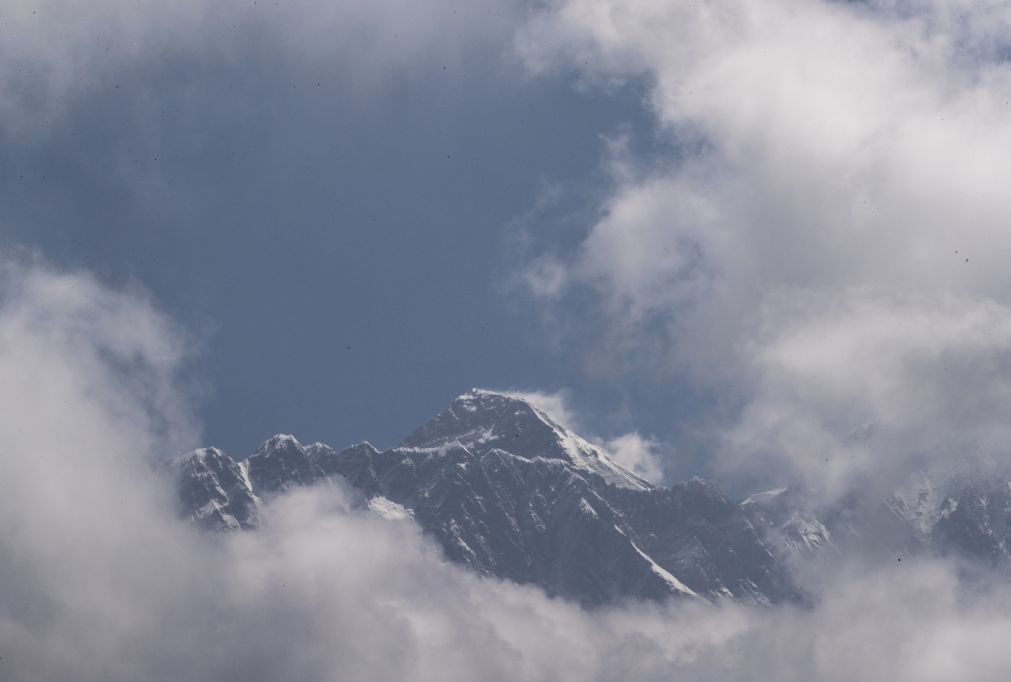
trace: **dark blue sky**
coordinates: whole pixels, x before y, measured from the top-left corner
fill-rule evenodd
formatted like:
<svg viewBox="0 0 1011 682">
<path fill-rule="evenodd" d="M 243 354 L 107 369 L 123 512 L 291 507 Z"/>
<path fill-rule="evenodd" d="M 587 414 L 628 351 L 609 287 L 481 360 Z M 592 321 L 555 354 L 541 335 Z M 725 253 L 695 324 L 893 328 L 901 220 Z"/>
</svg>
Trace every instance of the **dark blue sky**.
<svg viewBox="0 0 1011 682">
<path fill-rule="evenodd" d="M 0 228 L 4 245 L 33 247 L 54 263 L 91 269 L 109 283 L 146 287 L 160 307 L 191 331 L 199 343 L 192 376 L 199 379 L 206 440 L 241 456 L 276 431 L 341 445 L 364 439 L 391 446 L 469 386 L 571 389 L 573 399 L 601 436 L 641 425 L 663 437 L 670 411 L 647 396 L 588 378 L 574 355 L 546 341 L 535 311 L 508 287 L 521 250 L 516 227 L 573 245 L 591 224 L 609 182 L 601 164 L 605 137 L 626 131 L 645 147 L 654 144 L 640 89 L 585 89 L 561 75 L 533 78 L 493 50 L 370 72 L 367 84 L 353 74 L 353 62 L 338 70 L 263 47 L 250 37 L 229 60 L 208 48 L 123 63 L 74 100 L 44 134 L 5 130 L 0 141 Z M 632 419 L 628 402 L 654 406 Z"/>
</svg>

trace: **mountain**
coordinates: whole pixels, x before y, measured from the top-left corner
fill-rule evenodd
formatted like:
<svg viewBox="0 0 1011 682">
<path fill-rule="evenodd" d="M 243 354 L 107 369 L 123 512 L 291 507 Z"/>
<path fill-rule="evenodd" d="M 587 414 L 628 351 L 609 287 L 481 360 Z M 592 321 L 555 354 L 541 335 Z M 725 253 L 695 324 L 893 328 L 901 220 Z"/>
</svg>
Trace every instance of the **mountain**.
<svg viewBox="0 0 1011 682">
<path fill-rule="evenodd" d="M 714 483 L 696 479 L 666 487 L 654 486 L 619 465 L 600 447 L 575 434 L 523 397 L 473 388 L 411 434 L 397 447 L 381 451 L 365 441 L 340 451 L 320 443 L 303 445 L 290 435 L 275 435 L 241 462 L 215 448 L 204 448 L 170 461 L 182 513 L 203 529 L 214 531 L 255 531 L 269 516 L 269 499 L 293 488 L 337 480 L 359 494 L 361 506 L 390 519 L 411 519 L 443 548 L 446 557 L 481 574 L 539 586 L 548 593 L 592 605 L 632 598 L 732 599 L 761 604 L 804 599 L 790 576 L 798 562 L 855 555 L 893 561 L 911 553 L 952 556 L 1011 571 L 1011 470 L 973 460 L 954 463 L 947 470 L 915 473 L 888 494 L 875 485 L 827 504 L 811 491 L 795 486 L 776 488 L 734 502 Z"/>
<path fill-rule="evenodd" d="M 801 491 L 796 488 L 785 487 L 771 490 L 753 495 L 741 501 L 742 508 L 752 521 L 756 528 L 760 529 L 773 546 L 790 557 L 805 557 L 815 555 L 836 547 L 831 532 L 817 515 L 811 511 Z"/>
<path fill-rule="evenodd" d="M 667 487 L 656 487 L 618 465 L 603 450 L 565 428 L 522 397 L 476 389 L 459 396 L 448 408 L 406 438 L 400 446 L 383 451 L 363 442 L 339 452 L 323 444 L 302 445 L 291 436 L 274 436 L 241 463 L 214 449 L 201 450 L 173 461 L 182 510 L 203 528 L 218 530 L 255 529 L 262 521 L 265 500 L 293 487 L 340 479 L 361 494 L 364 505 L 383 516 L 414 518 L 424 532 L 440 543 L 447 558 L 479 573 L 542 587 L 547 593 L 594 605 L 630 598 L 734 599 L 751 603 L 775 603 L 799 598 L 784 563 L 771 551 L 742 506 L 729 499 L 715 484 L 697 479 Z"/>
<path fill-rule="evenodd" d="M 1011 472 L 997 464 L 977 461 L 958 462 L 948 471 L 931 475 L 921 473 L 912 478 L 912 482 L 896 493 L 892 505 L 896 513 L 912 525 L 924 544 L 936 553 L 974 559 L 996 566 L 1006 566 L 1011 558 Z"/>
<path fill-rule="evenodd" d="M 865 555 L 929 554 L 955 557 L 1005 569 L 1011 566 L 1011 472 L 996 465 L 970 460 L 956 462 L 945 470 L 913 473 L 889 494 L 877 499 L 855 499 L 851 496 L 821 507 L 810 493 L 797 488 L 781 488 L 754 495 L 742 501 L 741 506 L 783 559 L 810 558 L 828 551 L 843 554 L 858 552 Z"/>
<path fill-rule="evenodd" d="M 217 448 L 203 448 L 169 461 L 169 468 L 176 473 L 176 489 L 181 506 L 200 527 L 213 530 L 248 530 L 257 528 L 260 524 L 259 511 L 260 501 L 253 492 L 253 486 L 248 474 L 248 463 L 237 462 Z"/>
</svg>

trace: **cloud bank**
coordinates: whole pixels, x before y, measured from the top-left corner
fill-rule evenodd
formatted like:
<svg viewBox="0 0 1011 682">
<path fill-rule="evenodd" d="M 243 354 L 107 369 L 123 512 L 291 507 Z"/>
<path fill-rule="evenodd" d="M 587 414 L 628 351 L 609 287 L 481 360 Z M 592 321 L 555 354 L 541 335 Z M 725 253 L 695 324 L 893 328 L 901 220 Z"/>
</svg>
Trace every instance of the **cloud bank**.
<svg viewBox="0 0 1011 682">
<path fill-rule="evenodd" d="M 0 504 L 0 674 L 4 679 L 439 680 L 767 680 L 994 680 L 1011 662 L 1005 643 L 1011 632 L 1011 594 L 1004 588 L 968 592 L 948 564 L 912 561 L 878 571 L 827 576 L 816 608 L 749 609 L 733 606 L 627 604 L 590 612 L 530 589 L 478 577 L 448 564 L 410 520 L 392 521 L 351 508 L 349 493 L 335 484 L 290 493 L 270 503 L 267 526 L 256 532 L 206 536 L 178 519 L 158 463 L 170 448 L 187 446 L 200 437 L 179 372 L 185 362 L 187 339 L 140 291 L 111 291 L 84 273 L 62 273 L 37 265 L 5 265 L 0 313 L 0 378 L 7 389 L 0 417 L 0 478 L 6 482 Z"/>
<path fill-rule="evenodd" d="M 1002 406 L 1007 398 L 1011 285 L 1004 262 L 1011 249 L 1011 200 L 1002 177 L 1011 137 L 1011 73 L 1005 32 L 1011 13 L 1003 3 L 734 1 L 691 3 L 558 0 L 531 21 L 517 43 L 532 71 L 575 71 L 591 86 L 638 79 L 651 83 L 649 103 L 661 135 L 673 140 L 678 153 L 658 170 L 616 144 L 612 160 L 615 189 L 577 249 L 539 256 L 530 266 L 531 294 L 561 316 L 588 293 L 603 324 L 573 342 L 640 377 L 666 371 L 698 386 L 736 396 L 742 407 L 731 421 L 718 425 L 723 472 L 771 479 L 789 477 L 826 491 L 979 451 L 1002 457 L 1009 449 Z"/>
</svg>

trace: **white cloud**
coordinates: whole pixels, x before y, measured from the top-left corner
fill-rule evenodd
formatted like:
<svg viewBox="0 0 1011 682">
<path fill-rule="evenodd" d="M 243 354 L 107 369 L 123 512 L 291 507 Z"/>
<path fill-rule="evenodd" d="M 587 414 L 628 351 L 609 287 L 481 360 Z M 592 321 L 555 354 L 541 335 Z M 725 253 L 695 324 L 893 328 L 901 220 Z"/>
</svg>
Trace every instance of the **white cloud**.
<svg viewBox="0 0 1011 682">
<path fill-rule="evenodd" d="M 738 424 L 729 432 L 724 466 L 753 473 L 770 470 L 783 477 L 782 465 L 791 467 L 786 476 L 839 493 L 872 480 L 885 491 L 912 471 L 952 458 L 981 454 L 1006 454 L 1011 435 L 1003 412 L 1011 395 L 1011 310 L 992 301 L 947 297 L 934 300 L 912 299 L 893 300 L 847 292 L 833 300 L 823 295 L 771 303 L 760 334 L 752 340 L 754 393 Z"/>
<path fill-rule="evenodd" d="M 663 477 L 663 471 L 657 451 L 659 444 L 656 440 L 645 437 L 636 432 L 630 432 L 606 442 L 605 449 L 617 463 L 641 477 L 653 483 L 660 483 Z"/>
<path fill-rule="evenodd" d="M 567 269 L 555 259 L 548 256 L 539 256 L 522 272 L 521 276 L 524 281 L 525 286 L 537 296 L 552 299 L 557 297 L 566 287 Z"/>
<path fill-rule="evenodd" d="M 869 467 L 907 465 L 914 449 L 930 461 L 980 446 L 1000 455 L 1010 451 L 997 406 L 1008 382 L 1006 333 L 1011 287 L 1004 261 L 1011 248 L 1011 197 L 1003 184 L 1004 150 L 1011 147 L 1011 68 L 1001 27 L 1011 22 L 1011 11 L 1000 3 L 719 1 L 706 3 L 588 0 L 559 0 L 532 19 L 518 44 L 534 72 L 573 68 L 592 83 L 646 76 L 652 84 L 650 102 L 661 127 L 681 142 L 675 168 L 642 175 L 619 173 L 603 214 L 553 278 L 573 291 L 591 291 L 609 324 L 594 336 L 594 353 L 643 360 L 654 375 L 665 368 L 748 402 L 724 460 L 753 472 L 759 447 L 766 472 L 802 471 L 828 486 L 867 473 Z M 534 295 L 564 314 L 565 291 L 533 289 Z M 878 429 L 857 447 L 848 435 Z M 953 357 L 963 371 L 943 373 Z M 815 469 L 828 453 L 832 466 Z"/>
<path fill-rule="evenodd" d="M 570 396 L 569 391 L 564 389 L 555 392 L 511 389 L 502 392 L 503 394 L 529 403 L 546 414 L 559 425 L 577 432 L 580 428 L 578 416 L 570 405 Z"/>
</svg>

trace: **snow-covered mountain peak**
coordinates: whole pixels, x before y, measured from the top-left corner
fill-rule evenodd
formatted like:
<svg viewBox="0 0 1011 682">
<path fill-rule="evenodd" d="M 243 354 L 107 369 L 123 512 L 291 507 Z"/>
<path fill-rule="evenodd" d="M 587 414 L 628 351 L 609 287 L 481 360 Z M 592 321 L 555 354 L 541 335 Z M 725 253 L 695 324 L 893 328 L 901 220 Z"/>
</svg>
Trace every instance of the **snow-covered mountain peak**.
<svg viewBox="0 0 1011 682">
<path fill-rule="evenodd" d="M 277 451 L 286 451 L 299 449 L 303 448 L 301 444 L 292 434 L 276 434 L 261 444 L 257 449 L 255 455 L 262 455 Z"/>
<path fill-rule="evenodd" d="M 206 466 L 208 462 L 221 461 L 230 457 L 217 447 L 202 447 L 182 455 L 172 458 L 167 461 L 168 466 L 177 469 L 186 466 Z"/>
<path fill-rule="evenodd" d="M 649 483 L 619 465 L 601 449 L 564 427 L 543 410 L 520 395 L 475 388 L 457 397 L 447 409 L 422 426 L 403 441 L 404 447 L 438 448 L 457 443 L 479 456 L 495 448 L 526 459 L 538 458 L 563 460 L 578 468 L 598 475 L 612 485 L 635 489 L 650 489 Z"/>
<path fill-rule="evenodd" d="M 281 492 L 293 485 L 305 485 L 315 478 L 314 457 L 310 456 L 310 452 L 293 436 L 286 434 L 277 434 L 261 444 L 253 455 L 246 460 L 249 476 L 257 489 L 267 492 Z"/>
</svg>

